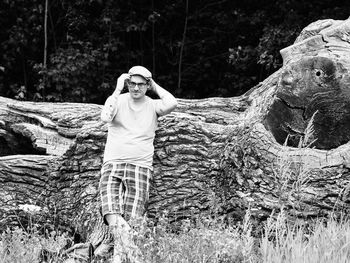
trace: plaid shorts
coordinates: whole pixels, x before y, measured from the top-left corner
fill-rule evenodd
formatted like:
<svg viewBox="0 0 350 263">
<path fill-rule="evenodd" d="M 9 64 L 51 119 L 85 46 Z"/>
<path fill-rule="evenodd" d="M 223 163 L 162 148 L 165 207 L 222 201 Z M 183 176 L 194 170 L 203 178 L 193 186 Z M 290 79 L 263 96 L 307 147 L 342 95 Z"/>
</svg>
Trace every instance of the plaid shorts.
<svg viewBox="0 0 350 263">
<path fill-rule="evenodd" d="M 150 180 L 153 172 L 148 168 L 126 163 L 119 163 L 111 161 L 113 162 L 108 162 L 103 165 L 101 171 L 101 177 L 99 185 L 100 193 L 102 204 L 102 213 L 103 217 L 108 214 L 119 214 L 123 215 L 124 219 L 128 220 L 132 218 L 137 218 L 143 216 L 145 212 L 149 197 Z"/>
</svg>

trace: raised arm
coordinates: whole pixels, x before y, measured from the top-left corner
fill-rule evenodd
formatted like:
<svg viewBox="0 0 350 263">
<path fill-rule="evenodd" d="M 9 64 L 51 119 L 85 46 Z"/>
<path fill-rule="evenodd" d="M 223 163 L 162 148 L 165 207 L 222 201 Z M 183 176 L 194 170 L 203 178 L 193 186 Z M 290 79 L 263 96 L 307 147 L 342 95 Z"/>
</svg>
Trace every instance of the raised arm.
<svg viewBox="0 0 350 263">
<path fill-rule="evenodd" d="M 159 102 L 156 105 L 156 111 L 159 116 L 165 115 L 169 113 L 174 110 L 177 106 L 177 101 L 175 97 L 169 92 L 160 86 L 152 79 L 150 81 L 151 87 L 153 90 L 160 98 Z"/>
<path fill-rule="evenodd" d="M 105 122 L 111 122 L 115 116 L 117 112 L 117 100 L 124 86 L 124 83 L 126 79 L 130 78 L 129 74 L 124 73 L 118 78 L 116 88 L 112 95 L 108 97 L 101 112 L 101 120 Z"/>
</svg>

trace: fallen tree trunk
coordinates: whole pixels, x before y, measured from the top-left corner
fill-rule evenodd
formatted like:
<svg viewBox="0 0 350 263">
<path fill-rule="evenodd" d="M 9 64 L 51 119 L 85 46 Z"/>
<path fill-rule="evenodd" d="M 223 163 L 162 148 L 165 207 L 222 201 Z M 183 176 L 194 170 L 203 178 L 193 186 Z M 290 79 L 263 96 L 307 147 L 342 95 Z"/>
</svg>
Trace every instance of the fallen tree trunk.
<svg viewBox="0 0 350 263">
<path fill-rule="evenodd" d="M 192 215 L 205 215 L 213 212 L 223 214 L 229 219 L 240 220 L 249 206 L 253 217 L 263 219 L 270 215 L 271 211 L 285 207 L 296 216 L 323 216 L 333 212 L 349 212 L 350 160 L 350 76 L 350 20 L 341 21 L 323 20 L 306 27 L 293 45 L 281 51 L 284 61 L 282 68 L 242 96 L 233 98 L 213 98 L 194 100 L 179 99 L 179 106 L 175 112 L 160 119 L 155 141 L 154 176 L 149 208 L 149 216 L 155 219 L 164 209 L 174 221 Z M 33 207 L 41 211 L 40 215 L 60 225 L 74 226 L 77 232 L 83 234 L 83 239 L 89 239 L 95 249 L 107 237 L 99 216 L 98 182 L 107 128 L 99 119 L 101 105 L 88 104 L 20 102 L 0 97 L 0 183 L 1 187 L 0 228 L 18 219 L 23 211 Z"/>
</svg>

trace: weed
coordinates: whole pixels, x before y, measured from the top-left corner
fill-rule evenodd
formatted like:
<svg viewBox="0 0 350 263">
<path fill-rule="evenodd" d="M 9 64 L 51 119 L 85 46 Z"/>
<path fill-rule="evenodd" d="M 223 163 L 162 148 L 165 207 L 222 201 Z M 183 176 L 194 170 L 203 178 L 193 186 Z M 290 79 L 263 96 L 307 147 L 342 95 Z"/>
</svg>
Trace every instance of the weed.
<svg viewBox="0 0 350 263">
<path fill-rule="evenodd" d="M 51 262 L 57 262 L 59 253 L 59 249 L 65 246 L 67 240 L 64 235 L 60 236 L 53 232 L 49 233 L 46 237 L 41 235 L 35 228 L 31 229 L 29 233 L 21 228 L 17 227 L 11 230 L 9 229 L 0 234 L 0 263 L 19 263 L 38 262 L 39 258 L 47 257 L 45 255 L 41 255 L 43 251 L 55 252 L 51 254 L 57 255 L 57 258 L 50 258 Z"/>
</svg>

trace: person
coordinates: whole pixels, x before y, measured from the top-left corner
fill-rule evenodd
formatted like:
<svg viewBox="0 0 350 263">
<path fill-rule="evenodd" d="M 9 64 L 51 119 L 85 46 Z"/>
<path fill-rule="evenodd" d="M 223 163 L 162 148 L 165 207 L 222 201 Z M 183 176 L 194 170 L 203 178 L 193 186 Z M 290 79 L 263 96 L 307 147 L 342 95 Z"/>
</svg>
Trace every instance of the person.
<svg viewBox="0 0 350 263">
<path fill-rule="evenodd" d="M 102 214 L 104 221 L 109 227 L 114 237 L 114 262 L 122 262 L 128 252 L 121 252 L 121 244 L 126 245 L 130 228 L 128 221 L 144 216 L 148 200 L 150 184 L 153 170 L 152 166 L 153 162 L 154 147 L 153 145 L 158 117 L 168 114 L 177 107 L 177 101 L 175 97 L 155 82 L 150 71 L 142 66 L 134 66 L 126 73 L 121 74 L 117 81 L 116 88 L 112 95 L 108 97 L 101 112 L 101 120 L 108 123 L 108 133 L 104 153 L 99 186 L 102 204 Z M 147 90 L 152 90 L 161 99 L 152 99 L 146 95 Z M 125 83 L 129 92 L 121 94 Z"/>
</svg>

